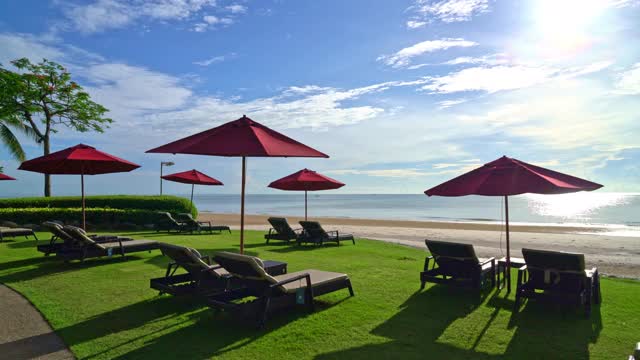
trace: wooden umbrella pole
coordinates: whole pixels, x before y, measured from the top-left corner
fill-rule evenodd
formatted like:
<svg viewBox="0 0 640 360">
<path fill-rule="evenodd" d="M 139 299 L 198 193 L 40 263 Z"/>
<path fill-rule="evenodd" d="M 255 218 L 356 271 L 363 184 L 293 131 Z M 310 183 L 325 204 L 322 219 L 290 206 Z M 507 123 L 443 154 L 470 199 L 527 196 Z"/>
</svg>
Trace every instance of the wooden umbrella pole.
<svg viewBox="0 0 640 360">
<path fill-rule="evenodd" d="M 307 190 L 305 190 L 305 221 L 307 221 Z"/>
<path fill-rule="evenodd" d="M 246 173 L 246 157 L 242 156 L 242 165 L 241 200 L 241 219 L 240 226 L 241 224 L 240 235 L 240 253 L 243 254 L 244 250 L 244 213 L 245 195 Z"/>
<path fill-rule="evenodd" d="M 193 209 L 193 200 L 194 188 L 194 184 L 192 184 L 191 197 L 191 201 L 190 199 L 191 205 L 191 212 Z"/>
<path fill-rule="evenodd" d="M 82 172 L 81 177 L 81 194 L 82 200 L 81 198 L 82 204 L 82 226 L 83 230 L 86 230 L 86 222 L 85 205 L 85 201 L 84 182 L 84 175 Z"/>
<path fill-rule="evenodd" d="M 511 289 L 511 278 L 510 255 L 510 245 L 509 222 L 509 215 L 508 200 L 508 196 L 504 196 L 505 206 L 505 214 L 506 236 L 506 249 L 507 253 L 506 258 L 506 276 L 505 276 L 507 283 L 507 293 L 510 293 Z"/>
</svg>

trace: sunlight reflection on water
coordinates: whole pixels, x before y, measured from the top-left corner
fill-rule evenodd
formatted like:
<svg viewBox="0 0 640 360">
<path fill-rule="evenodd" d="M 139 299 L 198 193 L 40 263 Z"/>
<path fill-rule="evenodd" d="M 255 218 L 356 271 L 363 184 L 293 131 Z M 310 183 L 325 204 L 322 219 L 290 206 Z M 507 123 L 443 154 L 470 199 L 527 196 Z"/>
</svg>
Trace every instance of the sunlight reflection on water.
<svg viewBox="0 0 640 360">
<path fill-rule="evenodd" d="M 528 205 L 531 212 L 543 216 L 548 216 L 560 218 L 568 220 L 585 221 L 589 221 L 593 213 L 603 208 L 620 206 L 628 204 L 632 199 L 634 194 L 614 193 L 571 193 L 551 196 L 547 195 L 531 194 L 524 195 L 528 201 Z"/>
</svg>

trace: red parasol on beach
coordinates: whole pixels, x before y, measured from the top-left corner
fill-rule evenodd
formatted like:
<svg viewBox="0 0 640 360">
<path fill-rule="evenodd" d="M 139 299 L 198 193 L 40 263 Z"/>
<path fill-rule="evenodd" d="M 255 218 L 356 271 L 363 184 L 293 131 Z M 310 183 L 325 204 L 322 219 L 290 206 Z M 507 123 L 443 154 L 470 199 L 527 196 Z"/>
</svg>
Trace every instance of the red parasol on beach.
<svg viewBox="0 0 640 360">
<path fill-rule="evenodd" d="M 24 170 L 47 174 L 58 174 L 81 175 L 82 209 L 82 223 L 84 229 L 86 224 L 85 208 L 84 175 L 94 175 L 111 173 L 126 172 L 132 171 L 140 166 L 123 159 L 114 156 L 98 150 L 88 145 L 80 144 L 69 148 L 43 156 L 26 161 L 20 165 L 19 170 Z"/>
<path fill-rule="evenodd" d="M 242 157 L 241 212 L 240 250 L 243 254 L 244 244 L 244 205 L 246 178 L 246 157 L 318 157 L 329 158 L 327 155 L 290 138 L 254 121 L 245 116 L 239 119 L 150 150 L 146 153 L 163 153 L 204 155 L 234 157 Z"/>
<path fill-rule="evenodd" d="M 275 181 L 269 184 L 268 187 L 289 191 L 305 191 L 305 222 L 307 219 L 307 191 L 313 191 L 337 189 L 345 185 L 345 184 L 306 168 L 304 169 Z"/>
<path fill-rule="evenodd" d="M 527 193 L 546 194 L 559 194 L 583 191 L 591 191 L 601 188 L 602 185 L 572 176 L 526 163 L 519 160 L 504 156 L 485 165 L 425 191 L 427 196 L 463 196 L 470 195 L 503 196 L 505 204 L 506 248 L 507 252 L 506 261 L 507 269 L 510 269 L 509 219 L 508 204 L 508 196 Z M 510 271 L 506 271 L 508 291 L 510 291 Z"/>
<path fill-rule="evenodd" d="M 224 184 L 218 180 L 198 171 L 194 169 L 188 171 L 166 175 L 161 177 L 163 179 L 175 182 L 190 184 L 192 185 L 191 194 L 191 207 L 193 207 L 193 201 L 194 185 L 207 185 L 211 186 L 222 185 Z"/>
<path fill-rule="evenodd" d="M 9 176 L 2 173 L 0 173 L 0 181 L 9 180 L 17 180 L 14 178 Z"/>
</svg>

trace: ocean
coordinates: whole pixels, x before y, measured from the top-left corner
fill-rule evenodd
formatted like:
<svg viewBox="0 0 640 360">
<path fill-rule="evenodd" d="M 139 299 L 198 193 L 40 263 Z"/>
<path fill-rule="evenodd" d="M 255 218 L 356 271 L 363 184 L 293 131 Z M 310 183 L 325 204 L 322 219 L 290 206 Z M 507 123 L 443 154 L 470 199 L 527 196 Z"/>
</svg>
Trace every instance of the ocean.
<svg viewBox="0 0 640 360">
<path fill-rule="evenodd" d="M 449 198 L 443 197 L 428 197 L 424 195 L 373 194 L 341 195 L 317 192 L 308 192 L 308 208 L 309 216 L 407 220 L 470 222 L 501 222 L 504 217 L 504 200 L 499 197 L 470 196 Z M 612 235 L 640 236 L 640 193 L 617 193 L 594 192 L 557 195 L 544 195 L 528 194 L 509 197 L 509 208 L 510 222 L 516 224 L 544 225 L 548 224 L 570 226 L 605 227 L 610 229 Z M 304 192 L 296 193 L 246 195 L 246 214 L 293 215 L 304 216 Z M 222 213 L 240 213 L 240 195 L 199 195 L 195 194 L 194 201 L 199 211 Z"/>
</svg>

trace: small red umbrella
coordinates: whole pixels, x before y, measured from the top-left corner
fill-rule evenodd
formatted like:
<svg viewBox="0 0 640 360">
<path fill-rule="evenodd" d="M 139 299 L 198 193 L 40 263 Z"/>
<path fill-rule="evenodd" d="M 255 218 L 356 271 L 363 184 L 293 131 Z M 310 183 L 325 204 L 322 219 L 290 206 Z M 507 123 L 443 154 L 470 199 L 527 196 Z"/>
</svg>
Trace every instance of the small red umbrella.
<svg viewBox="0 0 640 360">
<path fill-rule="evenodd" d="M 14 178 L 9 176 L 2 173 L 0 173 L 0 181 L 9 180 L 17 180 Z"/>
<path fill-rule="evenodd" d="M 239 119 L 150 150 L 146 153 L 173 153 L 234 157 L 242 157 L 241 212 L 240 250 L 243 254 L 244 244 L 244 206 L 246 175 L 246 157 L 318 157 L 329 158 L 327 155 L 290 138 L 254 121 L 244 115 Z"/>
<path fill-rule="evenodd" d="M 80 144 L 69 148 L 43 156 L 26 161 L 20 165 L 18 169 L 46 174 L 56 174 L 81 175 L 82 207 L 82 223 L 84 229 L 86 224 L 85 208 L 84 175 L 92 175 L 133 171 L 140 166 L 125 160 L 100 151 L 88 145 Z"/>
<path fill-rule="evenodd" d="M 194 169 L 188 171 L 162 176 L 162 179 L 181 183 L 192 184 L 191 195 L 191 207 L 193 207 L 193 199 L 194 187 L 196 184 L 201 185 L 207 185 L 211 186 L 218 185 L 223 185 L 223 183 L 218 180 L 198 171 Z"/>
<path fill-rule="evenodd" d="M 427 196 L 464 196 L 469 195 L 504 196 L 505 206 L 506 246 L 507 253 L 506 260 L 507 269 L 510 269 L 509 216 L 508 207 L 508 196 L 527 193 L 546 194 L 559 194 L 600 189 L 602 185 L 572 176 L 526 163 L 519 160 L 504 156 L 485 165 L 425 191 Z M 510 291 L 510 270 L 506 272 L 508 291 Z"/>
<path fill-rule="evenodd" d="M 305 191 L 305 222 L 307 219 L 307 191 L 314 191 L 336 189 L 345 185 L 345 184 L 306 168 L 304 169 L 275 181 L 269 184 L 268 187 L 289 191 Z"/>
</svg>

